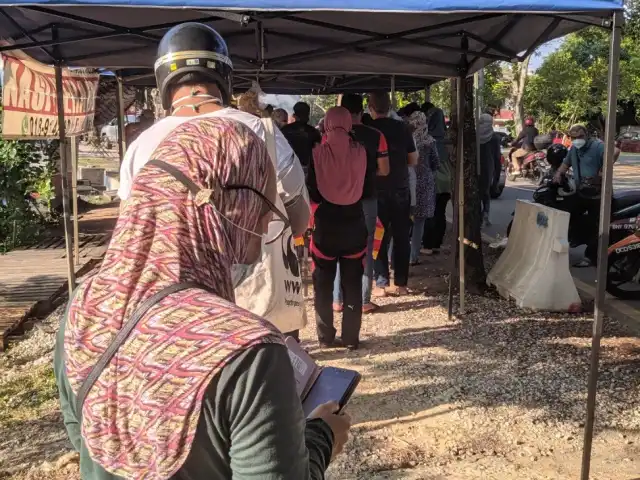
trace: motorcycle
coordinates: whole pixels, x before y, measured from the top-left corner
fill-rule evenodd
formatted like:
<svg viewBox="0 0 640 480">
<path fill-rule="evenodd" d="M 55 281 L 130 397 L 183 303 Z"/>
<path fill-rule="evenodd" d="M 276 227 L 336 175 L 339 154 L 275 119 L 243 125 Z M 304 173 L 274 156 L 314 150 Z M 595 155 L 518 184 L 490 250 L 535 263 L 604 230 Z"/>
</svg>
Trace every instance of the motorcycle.
<svg viewBox="0 0 640 480">
<path fill-rule="evenodd" d="M 640 218 L 640 191 L 628 190 L 614 193 L 612 197 L 609 243 L 611 245 L 621 241 L 638 228 L 638 218 Z M 540 186 L 534 191 L 533 198 L 534 203 L 538 203 L 549 207 L 568 212 L 573 215 L 579 203 L 579 199 L 576 193 L 575 183 L 570 176 L 566 176 L 562 184 L 554 183 L 551 175 L 547 175 Z M 572 249 L 594 240 L 593 235 L 589 227 L 589 220 L 586 214 L 578 218 L 572 218 L 569 226 L 568 239 Z M 509 236 L 513 221 L 509 223 L 507 230 Z"/>
<path fill-rule="evenodd" d="M 529 152 L 524 158 L 522 162 L 522 168 L 518 169 L 517 160 L 513 157 L 513 153 L 519 148 L 515 147 L 512 147 L 508 154 L 509 162 L 507 169 L 510 181 L 514 181 L 518 178 L 530 179 L 537 183 L 539 183 L 549 171 L 550 167 L 546 160 L 546 153 L 542 150 L 537 150 Z"/>
<path fill-rule="evenodd" d="M 617 298 L 628 300 L 640 300 L 640 215 L 635 220 L 637 231 L 629 236 L 611 245 L 608 250 L 608 269 L 607 276 L 606 291 Z"/>
</svg>

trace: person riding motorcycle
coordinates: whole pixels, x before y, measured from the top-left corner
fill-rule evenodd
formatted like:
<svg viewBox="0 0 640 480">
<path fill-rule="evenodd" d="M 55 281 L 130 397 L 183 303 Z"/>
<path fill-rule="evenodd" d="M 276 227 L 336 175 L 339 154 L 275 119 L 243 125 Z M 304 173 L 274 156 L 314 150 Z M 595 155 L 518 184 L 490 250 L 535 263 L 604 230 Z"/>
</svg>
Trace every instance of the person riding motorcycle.
<svg viewBox="0 0 640 480">
<path fill-rule="evenodd" d="M 518 174 L 522 170 L 524 158 L 531 152 L 537 151 L 533 140 L 540 134 L 538 130 L 535 126 L 535 121 L 533 117 L 529 116 L 525 118 L 525 125 L 524 127 L 518 136 L 512 143 L 512 147 L 519 148 L 513 152 L 512 157 L 516 160 L 517 169 L 514 173 Z"/>
</svg>

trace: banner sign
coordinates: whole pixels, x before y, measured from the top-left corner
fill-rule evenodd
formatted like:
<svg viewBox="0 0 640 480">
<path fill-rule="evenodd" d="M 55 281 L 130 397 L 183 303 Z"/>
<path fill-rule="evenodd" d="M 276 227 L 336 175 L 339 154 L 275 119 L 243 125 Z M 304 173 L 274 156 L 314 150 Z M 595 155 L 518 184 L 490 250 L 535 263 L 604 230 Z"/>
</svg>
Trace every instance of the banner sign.
<svg viewBox="0 0 640 480">
<path fill-rule="evenodd" d="M 19 51 L 14 51 L 9 55 L 1 55 L 4 62 L 3 73 L 2 106 L 3 110 L 2 121 L 2 136 L 6 138 L 25 139 L 48 139 L 58 138 L 59 134 L 57 99 L 54 68 L 40 63 Z M 96 94 L 99 82 L 99 74 L 88 73 L 62 68 L 65 127 L 67 136 L 74 136 L 90 131 L 93 127 Z"/>
</svg>

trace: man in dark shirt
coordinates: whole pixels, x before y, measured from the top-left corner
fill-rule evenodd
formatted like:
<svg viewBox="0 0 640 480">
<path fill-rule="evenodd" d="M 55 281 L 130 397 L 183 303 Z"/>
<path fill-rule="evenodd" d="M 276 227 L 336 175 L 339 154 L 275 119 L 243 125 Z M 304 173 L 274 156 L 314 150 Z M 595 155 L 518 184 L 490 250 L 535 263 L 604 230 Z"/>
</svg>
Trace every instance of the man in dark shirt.
<svg viewBox="0 0 640 480">
<path fill-rule="evenodd" d="M 403 122 L 388 117 L 391 107 L 389 95 L 383 92 L 374 92 L 369 97 L 369 109 L 373 119 L 370 125 L 380 131 L 387 141 L 390 169 L 390 174 L 385 177 L 379 177 L 377 182 L 378 200 L 378 215 L 385 228 L 384 236 L 379 253 L 374 266 L 377 287 L 374 296 L 383 296 L 387 294 L 404 295 L 408 293 L 407 289 L 409 265 L 409 253 L 410 209 L 411 199 L 409 187 L 409 165 L 417 165 L 418 157 L 412 136 Z M 393 239 L 394 288 L 390 287 L 388 249 L 392 237 Z"/>
<path fill-rule="evenodd" d="M 322 138 L 320 132 L 309 124 L 310 112 L 310 106 L 304 102 L 297 102 L 294 107 L 294 114 L 295 121 L 282 127 L 281 131 L 291 146 L 299 160 L 305 172 L 311 160 L 312 156 L 313 147 L 321 142 Z"/>
<path fill-rule="evenodd" d="M 390 170 L 386 139 L 380 131 L 362 124 L 363 108 L 363 99 L 361 95 L 355 94 L 344 94 L 341 101 L 341 106 L 349 110 L 352 116 L 353 127 L 352 129 L 355 139 L 365 147 L 367 158 L 367 167 L 362 199 L 362 206 L 368 233 L 367 253 L 362 285 L 363 303 L 363 313 L 371 313 L 378 307 L 371 302 L 374 263 L 373 256 L 373 247 L 378 209 L 376 186 L 376 176 L 387 176 Z M 342 310 L 342 298 L 340 286 L 340 272 L 338 268 L 334 288 L 334 310 Z"/>
</svg>

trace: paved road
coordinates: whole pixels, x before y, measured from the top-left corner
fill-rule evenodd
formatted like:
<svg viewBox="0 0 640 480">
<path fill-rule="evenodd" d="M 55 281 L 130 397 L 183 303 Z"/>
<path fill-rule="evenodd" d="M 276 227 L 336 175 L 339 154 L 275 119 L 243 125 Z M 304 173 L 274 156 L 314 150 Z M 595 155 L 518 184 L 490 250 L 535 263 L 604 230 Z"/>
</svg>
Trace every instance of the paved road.
<svg viewBox="0 0 640 480">
<path fill-rule="evenodd" d="M 506 234 L 506 228 L 511 220 L 517 199 L 532 200 L 532 196 L 535 186 L 527 181 L 520 180 L 515 182 L 507 182 L 507 186 L 500 198 L 491 202 L 491 226 L 483 229 L 484 234 L 494 239 L 503 238 Z M 633 189 L 640 189 L 640 155 L 627 155 L 623 154 L 614 168 L 614 190 Z M 584 288 L 591 294 L 595 291 L 596 277 L 596 268 L 578 269 L 572 268 L 572 275 L 582 282 Z M 617 305 L 640 322 L 640 301 L 632 302 L 615 302 L 611 299 L 606 302 Z M 571 250 L 571 263 L 578 261 L 582 256 L 585 247 Z"/>
</svg>

